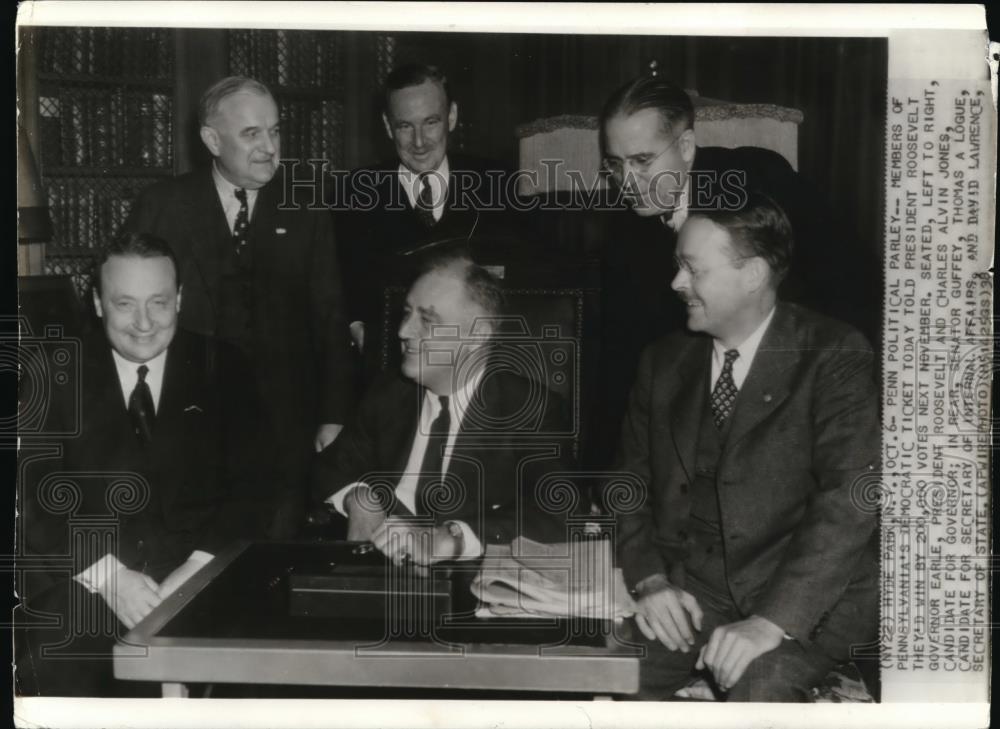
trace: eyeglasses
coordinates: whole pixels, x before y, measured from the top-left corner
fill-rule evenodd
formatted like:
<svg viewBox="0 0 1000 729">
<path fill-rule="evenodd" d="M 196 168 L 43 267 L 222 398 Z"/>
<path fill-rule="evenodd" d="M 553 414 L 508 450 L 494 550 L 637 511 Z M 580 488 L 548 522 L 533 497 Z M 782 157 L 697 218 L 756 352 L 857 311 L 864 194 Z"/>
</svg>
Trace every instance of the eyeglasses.
<svg viewBox="0 0 1000 729">
<path fill-rule="evenodd" d="M 631 169 L 638 173 L 643 173 L 647 172 L 651 165 L 679 142 L 681 137 L 678 136 L 667 146 L 658 153 L 654 155 L 647 153 L 643 153 L 626 158 L 627 163 Z M 601 160 L 603 168 L 607 170 L 610 174 L 619 179 L 623 177 L 625 162 L 616 158 L 610 158 L 606 157 Z"/>
<path fill-rule="evenodd" d="M 757 256 L 744 256 L 730 259 L 724 263 L 719 264 L 705 268 L 695 269 L 687 260 L 674 256 L 673 261 L 675 273 L 682 271 L 687 274 L 690 278 L 696 280 L 708 273 L 728 265 L 732 265 L 736 268 L 735 264 L 755 257 Z"/>
</svg>

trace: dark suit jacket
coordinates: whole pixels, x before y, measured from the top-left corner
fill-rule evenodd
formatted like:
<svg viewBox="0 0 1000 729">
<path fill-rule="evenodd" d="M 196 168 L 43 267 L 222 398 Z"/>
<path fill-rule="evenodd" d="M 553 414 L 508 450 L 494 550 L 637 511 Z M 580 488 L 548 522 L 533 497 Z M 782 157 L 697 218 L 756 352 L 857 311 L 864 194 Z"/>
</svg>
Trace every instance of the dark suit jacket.
<svg viewBox="0 0 1000 729">
<path fill-rule="evenodd" d="M 716 474 L 729 588 L 742 613 L 765 616 L 798 640 L 809 640 L 836 624 L 842 643 L 869 638 L 856 632 L 874 626 L 879 558 L 869 550 L 876 521 L 876 511 L 859 506 L 864 477 L 876 474 L 880 444 L 877 390 L 873 376 L 873 353 L 857 330 L 794 305 L 780 303 L 738 396 Z M 654 573 L 665 573 L 678 585 L 684 585 L 683 562 L 691 546 L 689 489 L 694 477 L 697 437 L 709 387 L 712 339 L 679 332 L 655 343 L 644 352 L 623 429 L 621 447 L 622 468 L 639 476 L 649 489 L 641 509 L 620 519 L 619 558 L 629 586 Z"/>
<path fill-rule="evenodd" d="M 381 312 L 381 290 L 383 266 L 400 265 L 399 255 L 418 249 L 430 243 L 455 238 L 467 238 L 474 229 L 477 236 L 500 237 L 511 234 L 515 218 L 506 208 L 505 186 L 510 183 L 509 171 L 497 163 L 465 155 L 448 153 L 450 175 L 447 202 L 440 220 L 429 229 L 422 223 L 398 178 L 399 159 L 357 170 L 327 186 L 330 196 L 329 202 L 337 218 L 341 256 L 345 279 L 350 321 L 364 321 L 368 327 L 377 326 Z"/>
<path fill-rule="evenodd" d="M 880 269 L 873 256 L 866 257 L 847 241 L 835 235 L 830 212 L 804 179 L 797 174 L 779 153 L 756 147 L 735 148 L 698 147 L 692 169 L 693 178 L 702 180 L 703 200 L 691 200 L 691 206 L 709 206 L 731 194 L 735 178 L 723 176 L 734 170 L 744 173 L 747 187 L 768 193 L 783 208 L 791 221 L 795 238 L 791 271 L 782 286 L 781 297 L 861 327 L 868 337 L 876 337 L 880 304 L 877 276 Z M 602 414 L 592 450 L 604 464 L 611 460 L 641 351 L 651 342 L 671 331 L 685 328 L 686 308 L 670 288 L 677 235 L 656 217 L 642 218 L 625 209 L 603 215 L 602 280 L 602 369 L 603 395 L 598 411 Z"/>
<path fill-rule="evenodd" d="M 296 189 L 301 198 L 284 198 L 284 167 L 258 194 L 248 234 L 253 247 L 252 336 L 250 352 L 264 404 L 273 419 L 282 451 L 293 448 L 300 461 L 309 455 L 315 430 L 320 423 L 346 423 L 352 399 L 351 361 L 338 262 L 330 217 L 323 209 L 306 209 L 312 190 Z M 153 234 L 170 242 L 180 262 L 183 291 L 181 326 L 210 336 L 220 330 L 220 282 L 224 248 L 231 245 L 231 236 L 209 167 L 152 185 L 140 195 L 126 224 L 128 229 Z"/>
<path fill-rule="evenodd" d="M 508 543 L 521 534 L 540 541 L 566 541 L 565 517 L 574 504 L 562 501 L 566 480 L 554 477 L 569 470 L 572 449 L 563 420 L 563 410 L 556 396 L 518 376 L 502 371 L 485 375 L 462 421 L 446 476 L 457 486 L 447 508 L 433 514 L 437 524 L 451 519 L 468 523 L 483 543 Z M 362 480 L 374 488 L 378 484 L 394 490 L 408 462 L 426 389 L 398 374 L 384 372 L 373 384 L 360 405 L 358 415 L 338 439 L 321 453 L 313 495 L 321 501 L 347 485 Z"/>
<path fill-rule="evenodd" d="M 136 437 L 119 382 L 110 347 L 102 333 L 83 342 L 79 386 L 54 388 L 53 416 L 69 429 L 79 411 L 79 432 L 58 441 L 62 451 L 57 457 L 22 461 L 21 482 L 23 490 L 21 526 L 29 554 L 54 559 L 77 552 L 81 546 L 70 544 L 70 528 L 88 517 L 111 517 L 118 531 L 114 553 L 126 567 L 144 572 L 159 582 L 198 548 L 215 554 L 234 539 L 261 537 L 270 506 L 263 502 L 262 486 L 269 478 L 269 456 L 264 435 L 258 430 L 259 410 L 244 359 L 234 348 L 179 329 L 167 352 L 163 382 L 150 445 L 142 446 Z M 34 573 L 27 593 L 36 594 L 53 582 L 54 573 Z M 87 558 L 80 569 L 95 560 Z"/>
</svg>

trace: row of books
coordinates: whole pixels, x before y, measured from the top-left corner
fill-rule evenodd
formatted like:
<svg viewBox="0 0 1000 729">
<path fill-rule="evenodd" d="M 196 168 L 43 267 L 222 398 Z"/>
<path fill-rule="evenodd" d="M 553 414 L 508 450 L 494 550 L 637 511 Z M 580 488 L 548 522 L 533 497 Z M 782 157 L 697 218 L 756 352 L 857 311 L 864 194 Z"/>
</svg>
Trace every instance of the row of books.
<svg viewBox="0 0 1000 729">
<path fill-rule="evenodd" d="M 343 163 L 343 150 L 342 145 L 344 117 L 342 103 L 334 100 L 308 101 L 282 100 L 281 145 L 283 158 L 328 160 L 332 168 Z"/>
<path fill-rule="evenodd" d="M 343 83 L 344 55 L 340 39 L 334 33 L 318 33 L 310 31 L 290 31 L 232 30 L 229 35 L 230 72 L 249 76 L 272 85 L 292 87 L 318 87 L 326 89 L 339 89 Z"/>
<path fill-rule="evenodd" d="M 39 105 L 40 115 L 41 150 L 43 165 L 61 167 L 138 167 L 164 168 L 172 165 L 172 99 L 166 94 L 137 91 L 91 89 L 63 87 L 50 94 L 41 96 Z"/>
<path fill-rule="evenodd" d="M 130 179 L 126 184 L 109 184 L 109 180 L 97 178 L 76 178 L 72 179 L 50 179 L 45 182 L 53 228 L 53 244 L 62 248 L 82 250 L 97 249 L 108 242 L 121 228 L 137 195 L 151 180 Z"/>
<path fill-rule="evenodd" d="M 39 31 L 39 70 L 44 73 L 126 77 L 141 79 L 168 79 L 172 78 L 174 53 L 171 30 L 152 28 L 74 28 L 46 28 Z"/>
</svg>

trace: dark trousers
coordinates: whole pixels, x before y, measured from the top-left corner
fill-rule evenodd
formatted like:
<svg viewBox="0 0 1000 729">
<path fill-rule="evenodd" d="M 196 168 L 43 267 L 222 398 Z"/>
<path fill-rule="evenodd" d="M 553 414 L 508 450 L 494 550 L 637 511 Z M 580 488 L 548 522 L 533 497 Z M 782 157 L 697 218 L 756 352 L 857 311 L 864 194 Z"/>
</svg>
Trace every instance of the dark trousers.
<svg viewBox="0 0 1000 729">
<path fill-rule="evenodd" d="M 719 694 L 709 671 L 695 672 L 694 668 L 701 648 L 706 645 L 715 628 L 744 619 L 730 598 L 689 577 L 685 589 L 696 598 L 704 614 L 701 630 L 695 633 L 695 645 L 686 653 L 670 650 L 657 640 L 648 641 L 632 623 L 636 640 L 646 647 L 646 654 L 640 662 L 640 691 L 634 698 L 641 700 L 669 700 L 679 690 L 701 675 Z M 811 689 L 820 683 L 835 665 L 835 660 L 815 646 L 808 647 L 795 640 L 783 640 L 778 647 L 751 662 L 741 678 L 724 696 L 730 701 L 775 702 L 809 702 Z"/>
<path fill-rule="evenodd" d="M 16 694 L 27 696 L 120 697 L 155 697 L 160 695 L 160 686 L 155 683 L 116 680 L 113 674 L 112 650 L 116 642 L 126 634 L 127 630 L 100 595 L 91 593 L 73 579 L 52 586 L 30 600 L 28 609 L 23 605 L 15 609 L 14 622 Z M 137 656 L 128 660 L 144 660 L 136 649 Z"/>
</svg>

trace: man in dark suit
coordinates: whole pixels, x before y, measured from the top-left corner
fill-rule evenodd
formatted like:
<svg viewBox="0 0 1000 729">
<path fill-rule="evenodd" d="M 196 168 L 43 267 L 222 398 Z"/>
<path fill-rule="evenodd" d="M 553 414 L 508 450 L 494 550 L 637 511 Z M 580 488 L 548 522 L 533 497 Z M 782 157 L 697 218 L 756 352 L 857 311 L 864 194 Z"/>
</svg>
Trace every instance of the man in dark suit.
<svg viewBox="0 0 1000 729">
<path fill-rule="evenodd" d="M 790 262 L 792 234 L 787 218 L 770 198 L 752 193 L 737 211 L 692 211 L 679 237 L 674 288 L 686 306 L 688 331 L 668 335 L 644 351 L 621 435 L 622 468 L 639 476 L 648 488 L 643 506 L 619 522 L 619 559 L 628 586 L 637 594 L 637 622 L 649 649 L 640 671 L 641 698 L 668 698 L 691 680 L 692 669 L 705 669 L 730 700 L 803 701 L 835 664 L 848 658 L 850 646 L 874 639 L 877 616 L 878 558 L 872 539 L 877 518 L 861 493 L 877 467 L 879 456 L 878 396 L 873 373 L 874 356 L 864 337 L 852 327 L 777 299 L 778 285 Z"/>
<path fill-rule="evenodd" d="M 394 145 L 398 158 L 354 171 L 330 185 L 334 197 L 330 202 L 337 216 L 352 335 L 361 348 L 380 322 L 385 267 L 403 270 L 402 277 L 414 270 L 408 263 L 414 252 L 441 241 L 487 235 L 499 237 L 509 233 L 513 217 L 507 214 L 505 186 L 510 182 L 509 172 L 495 162 L 449 151 L 448 141 L 458 122 L 458 103 L 452 98 L 447 78 L 441 70 L 433 66 L 410 64 L 394 69 L 386 79 L 383 95 L 383 124 Z M 368 370 L 374 366 L 369 346 Z"/>
<path fill-rule="evenodd" d="M 850 242 L 835 234 L 832 216 L 819 196 L 779 153 L 756 147 L 726 148 L 697 146 L 693 103 L 684 91 L 663 77 L 643 76 L 619 88 L 606 102 L 600 119 L 603 162 L 631 210 L 616 211 L 604 216 L 602 263 L 603 379 L 602 425 L 595 434 L 595 450 L 607 460 L 611 456 L 639 356 L 645 346 L 666 333 L 683 327 L 685 311 L 668 287 L 677 234 L 691 210 L 732 208 L 740 203 L 751 189 L 766 193 L 782 207 L 791 221 L 797 245 L 788 274 L 782 284 L 781 297 L 862 327 L 869 336 L 874 336 L 878 307 L 877 259 L 853 248 Z"/>
<path fill-rule="evenodd" d="M 565 509 L 572 505 L 562 500 L 565 481 L 554 476 L 567 470 L 571 445 L 559 400 L 543 386 L 511 372 L 513 359 L 498 352 L 494 332 L 495 318 L 501 313 L 502 295 L 499 282 L 460 251 L 439 252 L 423 262 L 421 271 L 408 293 L 399 332 L 403 358 L 401 373 L 382 373 L 362 400 L 357 417 L 344 434 L 321 454 L 315 493 L 348 518 L 348 539 L 370 540 L 395 559 L 411 558 L 419 566 L 441 559 L 472 559 L 480 556 L 488 543 L 508 543 L 520 534 L 542 541 L 565 541 Z M 405 517 L 424 517 L 425 523 L 409 530 Z"/>
<path fill-rule="evenodd" d="M 181 325 L 191 330 L 236 344 L 250 358 L 273 433 L 281 478 L 275 485 L 275 517 L 270 534 L 279 539 L 293 536 L 301 524 L 306 500 L 309 467 L 314 453 L 336 438 L 349 411 L 352 381 L 349 333 L 344 314 L 338 261 L 329 214 L 286 191 L 281 171 L 277 105 L 266 87 L 251 79 L 230 76 L 205 91 L 198 108 L 202 140 L 215 158 L 211 167 L 155 184 L 141 194 L 126 225 L 129 230 L 147 232 L 167 240 L 176 252 L 186 286 Z"/>
<path fill-rule="evenodd" d="M 112 679 L 110 659 L 111 645 L 234 539 L 262 536 L 270 509 L 259 487 L 268 480 L 265 443 L 256 427 L 259 420 L 253 381 L 245 376 L 246 362 L 232 347 L 177 329 L 181 298 L 174 255 L 164 241 L 145 235 L 128 233 L 108 247 L 95 273 L 94 304 L 104 330 L 83 341 L 79 383 L 53 390 L 57 399 L 50 405 L 56 432 L 77 432 L 61 441 L 55 457 L 22 459 L 21 533 L 33 568 L 52 560 L 62 568 L 28 572 L 22 592 L 28 610 L 21 625 L 45 612 L 60 617 L 52 627 L 25 627 L 19 631 L 18 688 L 22 693 L 48 695 L 128 695 L 135 686 Z M 72 558 L 73 570 L 66 572 L 66 558 Z"/>
</svg>

